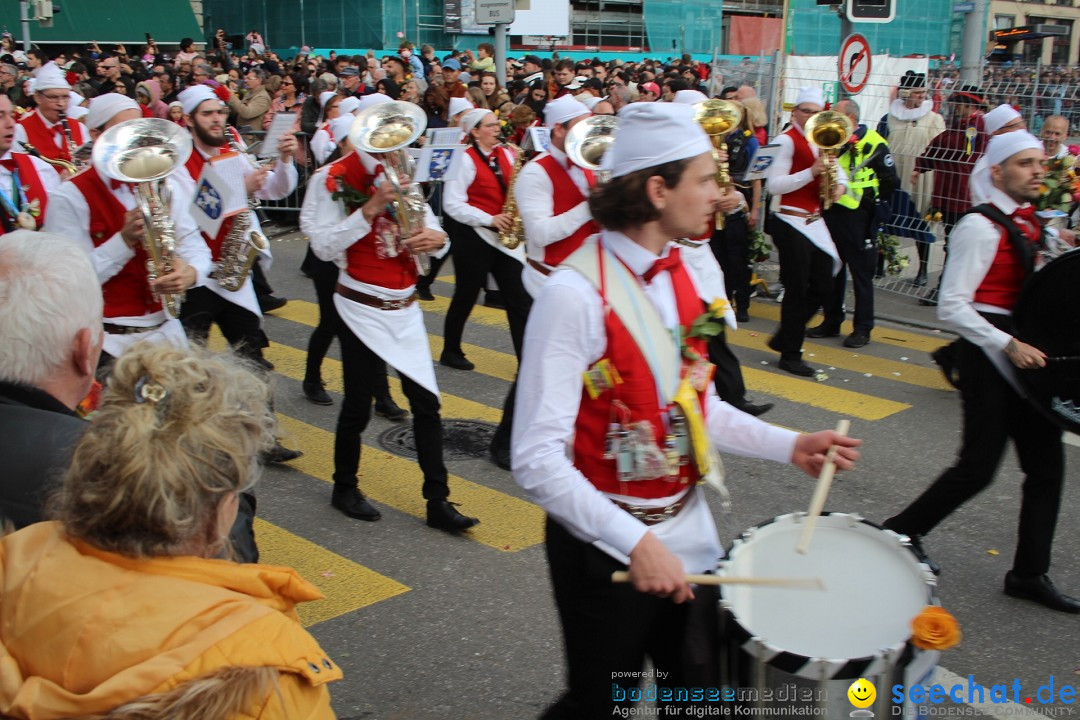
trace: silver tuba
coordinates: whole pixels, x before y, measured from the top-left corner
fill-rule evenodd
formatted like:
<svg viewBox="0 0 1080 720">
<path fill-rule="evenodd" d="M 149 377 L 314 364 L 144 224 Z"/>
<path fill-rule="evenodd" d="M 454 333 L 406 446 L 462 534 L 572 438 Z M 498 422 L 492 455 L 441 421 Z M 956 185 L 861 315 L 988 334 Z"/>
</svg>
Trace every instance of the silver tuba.
<svg viewBox="0 0 1080 720">
<path fill-rule="evenodd" d="M 418 106 L 410 102 L 392 101 L 372 106 L 358 113 L 349 131 L 349 140 L 353 147 L 377 157 L 382 163 L 387 181 L 394 187 L 396 197 L 392 205 L 403 239 L 424 227 L 426 203 L 418 184 L 411 182 L 406 190 L 402 186 L 402 178 L 412 178 L 415 164 L 405 148 L 420 137 L 426 129 L 427 121 L 424 111 Z M 414 255 L 419 274 L 426 275 L 430 269 L 430 260 L 427 254 Z M 388 256 L 395 256 L 400 252 L 396 242 L 387 242 L 384 248 Z"/>
<path fill-rule="evenodd" d="M 92 164 L 100 175 L 122 182 L 133 184 L 137 205 L 145 224 L 143 247 L 148 256 L 146 268 L 150 282 L 173 271 L 176 240 L 174 224 L 170 214 L 170 196 L 163 180 L 184 164 L 192 151 L 192 141 L 189 131 L 167 120 L 150 118 L 126 121 L 113 126 L 95 141 L 92 153 Z M 167 315 L 173 318 L 178 318 L 184 294 L 155 294 Z"/>
<path fill-rule="evenodd" d="M 582 168 L 597 172 L 598 182 L 606 182 L 609 173 L 601 169 L 602 159 L 614 141 L 618 128 L 618 118 L 614 116 L 594 115 L 586 118 L 573 125 L 567 133 L 564 142 L 566 155 L 572 162 Z"/>
</svg>

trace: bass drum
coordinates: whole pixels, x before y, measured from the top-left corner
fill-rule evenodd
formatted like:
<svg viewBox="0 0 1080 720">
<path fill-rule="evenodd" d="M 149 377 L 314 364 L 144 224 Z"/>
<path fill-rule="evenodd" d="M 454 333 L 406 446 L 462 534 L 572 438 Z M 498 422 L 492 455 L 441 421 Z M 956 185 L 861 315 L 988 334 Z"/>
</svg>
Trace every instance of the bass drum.
<svg viewBox="0 0 1080 720">
<path fill-rule="evenodd" d="M 1080 310 L 1080 248 L 1068 252 L 1052 260 L 1030 278 L 1021 293 L 1014 310 L 1013 318 L 1017 338 L 1044 351 L 1048 359 L 1045 369 L 1017 370 L 1017 377 L 1029 400 L 1046 416 L 1065 430 L 1080 434 Z"/>
</svg>

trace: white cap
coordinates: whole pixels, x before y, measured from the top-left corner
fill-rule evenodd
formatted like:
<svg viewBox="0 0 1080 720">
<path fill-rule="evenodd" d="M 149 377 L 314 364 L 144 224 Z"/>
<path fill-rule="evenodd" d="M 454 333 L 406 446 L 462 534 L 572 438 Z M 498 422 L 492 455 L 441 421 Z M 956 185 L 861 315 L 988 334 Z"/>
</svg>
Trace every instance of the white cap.
<svg viewBox="0 0 1080 720">
<path fill-rule="evenodd" d="M 467 113 L 461 120 L 459 124 L 464 133 L 467 135 L 488 115 L 493 113 L 486 109 L 475 109 Z"/>
<path fill-rule="evenodd" d="M 1002 128 L 1015 120 L 1022 119 L 1022 115 L 1012 106 L 1008 104 L 1003 104 L 996 107 L 984 115 L 983 120 L 985 130 L 988 135 L 993 135 Z"/>
<path fill-rule="evenodd" d="M 695 104 L 701 102 L 707 101 L 708 97 L 703 93 L 697 90 L 687 89 L 689 90 L 681 90 L 676 92 L 672 101 L 673 103 L 690 104 Z"/>
<path fill-rule="evenodd" d="M 180 102 L 185 115 L 191 115 L 204 101 L 213 100 L 221 104 L 220 98 L 214 92 L 210 86 L 202 84 L 199 84 L 190 86 L 178 94 L 177 98 Z"/>
<path fill-rule="evenodd" d="M 320 108 L 325 108 L 330 99 L 332 99 L 337 93 L 334 91 L 325 91 L 320 94 L 318 99 Z"/>
<path fill-rule="evenodd" d="M 574 96 L 575 100 L 582 104 L 591 112 L 593 109 L 602 99 L 586 92 L 578 95 Z"/>
<path fill-rule="evenodd" d="M 474 109 L 475 105 L 467 99 L 462 97 L 450 98 L 448 109 L 448 117 L 451 118 L 460 113 L 467 110 Z"/>
<path fill-rule="evenodd" d="M 66 81 L 64 74 L 54 62 L 50 61 L 35 72 L 34 92 L 41 92 L 46 90 L 57 89 L 70 90 L 71 86 Z"/>
<path fill-rule="evenodd" d="M 1015 131 L 991 137 L 986 150 L 987 163 L 992 166 L 1001 164 L 1017 153 L 1027 150 L 1035 150 L 1044 151 L 1043 142 L 1027 131 Z"/>
<path fill-rule="evenodd" d="M 394 101 L 388 96 L 381 93 L 375 93 L 362 97 L 359 101 L 357 107 L 358 110 L 365 110 L 370 107 L 381 104 Z"/>
<path fill-rule="evenodd" d="M 543 109 L 545 125 L 549 128 L 561 123 L 566 123 L 577 117 L 590 114 L 590 109 L 569 95 L 565 95 L 547 103 Z"/>
<path fill-rule="evenodd" d="M 619 128 L 615 140 L 603 159 L 603 168 L 611 170 L 611 177 L 619 177 L 641 170 L 678 160 L 690 158 L 712 151 L 712 144 L 702 128 L 694 119 L 693 108 L 684 104 L 666 103 L 631 103 L 619 112 Z"/>
<path fill-rule="evenodd" d="M 72 91 L 69 95 L 68 112 L 69 117 L 72 110 L 81 106 L 81 105 L 86 99 L 85 97 L 76 92 Z"/>
<path fill-rule="evenodd" d="M 356 118 L 352 114 L 344 113 L 329 123 L 329 132 L 335 143 L 340 144 L 343 138 L 347 138 L 353 123 Z"/>
<path fill-rule="evenodd" d="M 820 110 L 825 108 L 825 101 L 824 94 L 821 88 L 815 87 L 800 87 L 795 103 L 796 106 L 805 104 L 817 106 Z"/>
<path fill-rule="evenodd" d="M 141 112 L 140 106 L 135 100 L 127 96 L 116 93 L 108 93 L 91 98 L 86 120 L 86 126 L 91 129 L 99 129 L 109 122 L 116 115 L 126 110 L 137 110 Z"/>
<path fill-rule="evenodd" d="M 348 96 L 341 101 L 338 106 L 340 114 L 342 115 L 355 113 L 361 106 L 361 100 L 353 96 Z"/>
</svg>

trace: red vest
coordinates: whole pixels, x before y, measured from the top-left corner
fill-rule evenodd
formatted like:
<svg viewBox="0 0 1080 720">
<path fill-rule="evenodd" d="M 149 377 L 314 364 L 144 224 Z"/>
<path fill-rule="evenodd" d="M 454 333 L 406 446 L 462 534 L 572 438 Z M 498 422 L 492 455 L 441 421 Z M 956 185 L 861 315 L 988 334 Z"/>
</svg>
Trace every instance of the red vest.
<svg viewBox="0 0 1080 720">
<path fill-rule="evenodd" d="M 15 163 L 19 178 L 19 184 L 26 189 L 25 194 L 28 202 L 38 200 L 39 214 L 35 219 L 36 223 L 36 229 L 40 230 L 44 223 L 48 198 L 31 156 L 24 153 L 12 152 L 11 157 Z M 3 188 L 5 193 L 11 193 L 14 189 L 10 186 Z M 4 233 L 2 226 L 0 226 L 0 236 Z"/>
<path fill-rule="evenodd" d="M 468 204 L 492 215 L 501 214 L 505 202 L 506 194 L 494 173 L 488 165 L 488 160 L 473 146 L 469 146 L 466 151 L 472 160 L 476 169 L 475 178 L 468 188 L 467 197 Z M 509 183 L 513 169 L 513 165 L 506 152 L 497 146 L 493 151 L 505 183 Z"/>
<path fill-rule="evenodd" d="M 377 231 L 396 232 L 396 223 L 387 211 L 375 218 L 370 231 L 346 249 L 346 273 L 356 281 L 391 289 L 406 289 L 415 285 L 418 277 L 415 261 L 409 253 L 403 251 L 393 257 L 387 257 L 381 251 L 382 242 L 377 236 Z M 340 173 L 344 182 L 369 196 L 373 191 L 373 178 L 366 170 L 357 153 L 353 152 L 329 165 L 328 178 Z M 348 213 L 360 209 L 346 208 Z"/>
<path fill-rule="evenodd" d="M 553 215 L 560 215 L 568 212 L 586 199 L 563 166 L 550 154 L 540 157 L 535 161 L 543 168 L 549 177 L 553 190 Z M 568 237 L 545 246 L 543 260 L 544 264 L 554 267 L 562 262 L 581 246 L 586 238 L 598 232 L 600 227 L 591 219 L 576 230 Z M 595 177 L 592 171 L 584 170 L 590 187 L 595 186 Z"/>
<path fill-rule="evenodd" d="M 146 265 L 148 257 L 141 245 L 137 245 L 133 256 L 119 272 L 103 284 L 104 318 L 137 317 L 161 311 L 160 301 L 155 301 L 150 290 Z M 70 181 L 76 186 L 86 199 L 89 209 L 89 235 L 95 247 L 101 245 L 123 228 L 126 209 L 112 193 L 109 185 L 101 179 L 95 168 L 90 167 L 74 176 Z"/>
<path fill-rule="evenodd" d="M 820 211 L 820 189 L 819 178 L 815 177 L 808 183 L 794 192 L 783 194 L 780 198 L 780 205 L 801 209 L 808 213 L 815 213 Z M 809 168 L 815 163 L 816 159 L 810 146 L 804 134 L 793 127 L 783 133 L 791 138 L 794 148 L 791 166 L 789 173 L 793 174 Z"/>
<path fill-rule="evenodd" d="M 55 131 L 46 126 L 44 120 L 37 111 L 24 115 L 20 122 L 27 134 L 27 142 L 35 148 L 43 157 L 71 161 L 71 155 L 69 151 L 66 136 L 61 135 L 59 146 Z M 85 142 L 82 125 L 79 121 L 68 118 L 65 122 L 77 148 Z"/>
<path fill-rule="evenodd" d="M 974 294 L 974 302 L 990 305 L 1011 311 L 1016 304 L 1025 276 L 1025 271 L 1017 257 L 1007 230 L 1000 227 L 1000 236 L 996 254 L 989 269 Z M 1036 226 L 1036 239 L 1029 242 L 1036 246 L 1041 238 L 1041 228 Z"/>
<path fill-rule="evenodd" d="M 651 480 L 624 482 L 618 480 L 615 461 L 602 459 L 610 421 L 620 413 L 613 412 L 613 403 L 618 400 L 629 409 L 630 422 L 649 421 L 653 426 L 655 439 L 661 449 L 668 433 L 659 403 L 655 378 L 644 356 L 631 335 L 614 311 L 606 307 L 605 322 L 607 346 L 603 357 L 612 363 L 623 381 L 594 399 L 583 389 L 576 425 L 574 444 L 574 464 L 595 487 L 604 492 L 647 499 L 668 497 L 698 480 L 698 473 L 692 462 L 681 468 L 679 477 L 674 481 L 666 476 Z M 685 265 L 671 271 L 680 324 L 685 331 L 705 309 Z M 686 341 L 701 357 L 708 357 L 705 342 L 697 338 Z M 600 297 L 604 298 L 604 278 L 601 274 Z M 700 393 L 699 398 L 704 413 L 705 395 Z M 684 373 L 688 364 L 684 359 Z"/>
</svg>

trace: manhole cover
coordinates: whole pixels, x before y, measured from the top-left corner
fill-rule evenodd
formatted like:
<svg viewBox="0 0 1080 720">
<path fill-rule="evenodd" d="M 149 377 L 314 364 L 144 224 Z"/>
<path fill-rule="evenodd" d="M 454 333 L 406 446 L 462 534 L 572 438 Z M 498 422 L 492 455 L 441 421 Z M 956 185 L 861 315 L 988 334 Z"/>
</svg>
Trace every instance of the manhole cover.
<svg viewBox="0 0 1080 720">
<path fill-rule="evenodd" d="M 495 426 L 485 422 L 469 420 L 444 419 L 442 423 L 443 429 L 443 450 L 444 460 L 450 461 L 486 457 L 495 431 Z M 378 436 L 378 443 L 386 450 L 397 455 L 410 458 L 418 458 L 413 428 L 411 422 L 385 431 Z"/>
</svg>

